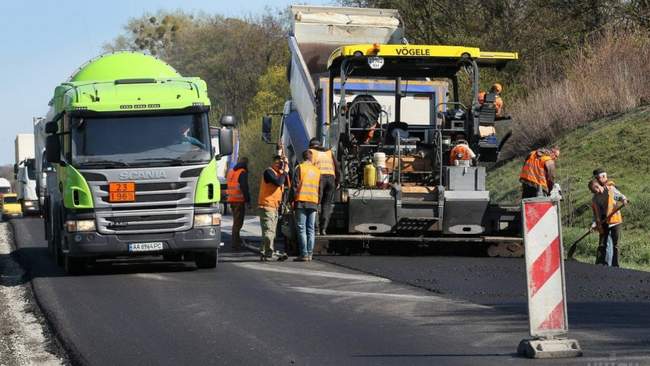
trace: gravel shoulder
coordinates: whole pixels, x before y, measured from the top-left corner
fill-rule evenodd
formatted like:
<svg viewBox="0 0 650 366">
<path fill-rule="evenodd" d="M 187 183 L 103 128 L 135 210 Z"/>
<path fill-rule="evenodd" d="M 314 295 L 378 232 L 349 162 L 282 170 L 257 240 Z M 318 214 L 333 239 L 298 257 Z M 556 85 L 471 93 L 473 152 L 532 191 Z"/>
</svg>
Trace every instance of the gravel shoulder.
<svg viewBox="0 0 650 366">
<path fill-rule="evenodd" d="M 13 254 L 13 236 L 8 222 L 0 222 L 0 229 L 0 366 L 42 365 L 63 365 L 67 364 L 66 360 L 52 336 L 44 319 L 34 300 L 30 284 L 27 279 L 24 271 L 15 260 Z"/>
</svg>

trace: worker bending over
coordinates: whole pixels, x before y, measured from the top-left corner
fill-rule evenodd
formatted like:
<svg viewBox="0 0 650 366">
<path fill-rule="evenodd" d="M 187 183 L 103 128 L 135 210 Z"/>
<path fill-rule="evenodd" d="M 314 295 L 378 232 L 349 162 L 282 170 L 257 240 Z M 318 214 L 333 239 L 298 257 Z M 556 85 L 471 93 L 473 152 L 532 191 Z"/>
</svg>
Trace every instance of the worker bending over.
<svg viewBox="0 0 650 366">
<path fill-rule="evenodd" d="M 296 167 L 295 171 L 293 188 L 294 205 L 298 238 L 300 249 L 300 256 L 295 259 L 295 261 L 311 261 L 313 253 L 313 249 L 315 241 L 315 224 L 316 216 L 319 200 L 319 193 L 320 171 L 313 163 L 313 156 L 312 151 L 308 149 L 303 154 L 303 162 Z"/>
<path fill-rule="evenodd" d="M 312 138 L 309 143 L 309 150 L 312 154 L 313 164 L 320 170 L 319 195 L 319 220 L 318 227 L 321 235 L 325 235 L 333 209 L 333 202 L 336 190 L 339 184 L 340 173 L 338 164 L 331 149 L 322 148 L 320 142 L 317 138 Z"/>
<path fill-rule="evenodd" d="M 246 207 L 250 208 L 250 196 L 248 184 L 248 158 L 244 157 L 240 157 L 237 164 L 227 173 L 227 187 L 226 191 L 227 197 L 227 201 L 232 211 L 233 220 L 232 233 L 232 246 L 233 250 L 237 250 L 241 249 L 241 242 L 240 233 L 245 217 Z"/>
<path fill-rule="evenodd" d="M 591 227 L 599 232 L 599 242 L 596 255 L 596 264 L 610 265 L 618 268 L 618 243 L 620 235 L 620 228 L 623 221 L 617 202 L 621 202 L 621 205 L 628 205 L 628 199 L 616 187 L 613 181 L 608 180 L 607 173 L 600 168 L 593 171 L 594 179 L 590 182 L 589 187 L 593 194 L 592 203 L 592 208 L 594 216 L 594 222 Z M 610 241 L 612 250 L 611 257 L 611 262 L 607 257 L 607 248 Z"/>
<path fill-rule="evenodd" d="M 560 187 L 556 182 L 556 162 L 560 155 L 560 149 L 555 147 L 550 149 L 543 148 L 532 151 L 528 156 L 523 166 L 519 177 L 522 184 L 522 198 L 541 197 L 550 195 L 552 190 L 559 191 Z"/>
<path fill-rule="evenodd" d="M 465 139 L 461 136 L 457 138 L 455 145 L 450 152 L 450 165 L 461 165 L 472 166 L 472 160 L 476 158 L 476 155 L 470 147 L 468 143 Z"/>
<path fill-rule="evenodd" d="M 274 241 L 276 234 L 276 229 L 278 224 L 279 210 L 282 200 L 284 191 L 289 182 L 288 175 L 288 165 L 285 159 L 279 155 L 274 156 L 272 165 L 263 172 L 263 176 L 260 185 L 258 201 L 260 221 L 262 232 L 261 260 L 266 261 L 273 258 L 274 252 Z M 279 255 L 277 260 L 282 260 L 286 259 L 286 255 Z"/>
</svg>

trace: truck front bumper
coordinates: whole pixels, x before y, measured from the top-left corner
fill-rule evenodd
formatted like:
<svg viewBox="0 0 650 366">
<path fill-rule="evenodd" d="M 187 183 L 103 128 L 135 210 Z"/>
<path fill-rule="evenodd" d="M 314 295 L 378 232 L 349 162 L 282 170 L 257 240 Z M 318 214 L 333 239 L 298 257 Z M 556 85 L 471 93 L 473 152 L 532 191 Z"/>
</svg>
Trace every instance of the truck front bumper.
<svg viewBox="0 0 650 366">
<path fill-rule="evenodd" d="M 21 206 L 22 206 L 22 210 L 23 214 L 35 214 L 40 213 L 40 205 L 38 200 L 35 200 L 31 201 L 24 201 Z"/>
<path fill-rule="evenodd" d="M 63 249 L 68 255 L 76 257 L 105 257 L 128 256 L 155 255 L 163 253 L 174 253 L 217 250 L 220 246 L 221 237 L 220 232 L 220 226 L 206 226 L 179 232 L 175 232 L 151 234 L 142 234 L 108 235 L 95 232 L 80 232 L 72 233 L 64 232 L 64 238 Z M 150 251 L 130 251 L 130 245 L 138 243 L 162 243 L 162 250 Z"/>
</svg>

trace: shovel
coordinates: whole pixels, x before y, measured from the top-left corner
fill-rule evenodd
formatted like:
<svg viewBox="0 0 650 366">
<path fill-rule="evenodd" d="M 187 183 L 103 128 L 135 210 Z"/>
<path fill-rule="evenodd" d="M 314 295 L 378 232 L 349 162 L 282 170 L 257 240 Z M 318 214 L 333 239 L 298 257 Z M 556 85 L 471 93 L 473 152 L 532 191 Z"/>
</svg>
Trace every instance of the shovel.
<svg viewBox="0 0 650 366">
<path fill-rule="evenodd" d="M 591 227 L 590 229 L 574 242 L 569 249 L 568 254 L 568 259 L 572 261 L 574 255 L 577 248 L 577 244 L 579 243 L 590 234 L 593 230 Z M 606 222 L 614 215 L 619 211 L 626 205 L 622 204 L 616 207 L 609 215 L 608 215 L 604 221 L 605 222 Z"/>
</svg>

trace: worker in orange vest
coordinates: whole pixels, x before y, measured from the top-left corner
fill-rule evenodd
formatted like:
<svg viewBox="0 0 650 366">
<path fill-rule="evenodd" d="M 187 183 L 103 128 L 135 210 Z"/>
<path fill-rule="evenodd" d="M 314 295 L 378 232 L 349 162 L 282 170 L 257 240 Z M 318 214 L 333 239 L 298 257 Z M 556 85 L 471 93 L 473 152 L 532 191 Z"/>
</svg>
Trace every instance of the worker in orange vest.
<svg viewBox="0 0 650 366">
<path fill-rule="evenodd" d="M 490 89 L 489 94 L 484 91 L 480 91 L 478 97 L 480 106 L 487 102 L 489 103 L 493 103 L 496 111 L 496 117 L 503 117 L 503 107 L 504 105 L 503 100 L 500 95 L 503 89 L 502 85 L 499 83 L 494 83 Z"/>
<path fill-rule="evenodd" d="M 274 254 L 274 243 L 279 214 L 279 210 L 282 200 L 284 191 L 289 182 L 288 175 L 288 165 L 285 158 L 279 155 L 273 156 L 273 164 L 264 171 L 260 186 L 258 201 L 258 205 L 260 209 L 260 221 L 262 232 L 261 260 L 266 261 L 273 258 Z M 286 260 L 286 255 L 278 255 L 277 260 Z"/>
<path fill-rule="evenodd" d="M 244 222 L 246 208 L 250 208 L 250 196 L 248 184 L 248 158 L 244 157 L 240 157 L 237 164 L 227 173 L 227 190 L 226 188 L 227 201 L 231 208 L 233 218 L 232 231 L 232 246 L 233 250 L 241 250 L 241 243 L 240 232 Z"/>
<path fill-rule="evenodd" d="M 458 137 L 455 145 L 450 152 L 450 165 L 461 165 L 461 162 L 468 162 L 467 164 L 471 166 L 471 162 L 477 156 L 469 146 L 467 141 L 463 137 Z"/>
<path fill-rule="evenodd" d="M 295 261 L 311 261 L 312 257 L 315 240 L 315 226 L 316 216 L 319 200 L 319 193 L 320 171 L 313 163 L 313 155 L 312 151 L 308 149 L 303 152 L 303 162 L 296 167 L 293 182 L 294 206 L 296 217 L 296 223 L 298 235 L 298 240 L 300 248 L 300 256 L 295 259 Z"/>
<path fill-rule="evenodd" d="M 309 143 L 309 149 L 312 153 L 314 165 L 320 170 L 319 195 L 319 218 L 318 227 L 321 235 L 325 235 L 333 209 L 333 202 L 336 190 L 339 184 L 339 178 L 340 176 L 338 163 L 331 149 L 323 149 L 320 142 L 317 138 L 312 138 Z"/>
<path fill-rule="evenodd" d="M 550 195 L 552 190 L 559 191 L 560 187 L 556 182 L 556 160 L 560 157 L 560 152 L 559 148 L 555 147 L 551 149 L 538 149 L 531 152 L 528 156 L 523 166 L 519 177 L 522 184 L 522 198 L 541 197 Z"/>
<path fill-rule="evenodd" d="M 613 181 L 608 180 L 607 173 L 601 168 L 593 171 L 594 178 L 590 184 L 590 188 L 594 194 L 592 200 L 592 209 L 594 216 L 594 222 L 591 228 L 599 232 L 599 243 L 596 256 L 596 264 L 610 265 L 618 268 L 618 242 L 620 235 L 620 228 L 623 221 L 621 211 L 613 213 L 617 206 L 617 202 L 621 202 L 622 205 L 628 205 L 628 198 L 620 192 L 616 187 Z M 612 245 L 611 260 L 607 259 L 607 247 L 610 240 Z"/>
<path fill-rule="evenodd" d="M 555 161 L 559 158 L 560 150 L 555 147 L 551 149 L 542 148 L 532 151 L 528 156 L 523 166 L 519 177 L 522 184 L 522 198 L 527 198 L 544 196 L 548 196 L 554 187 L 559 189 L 559 185 L 556 187 L 556 170 Z"/>
</svg>

